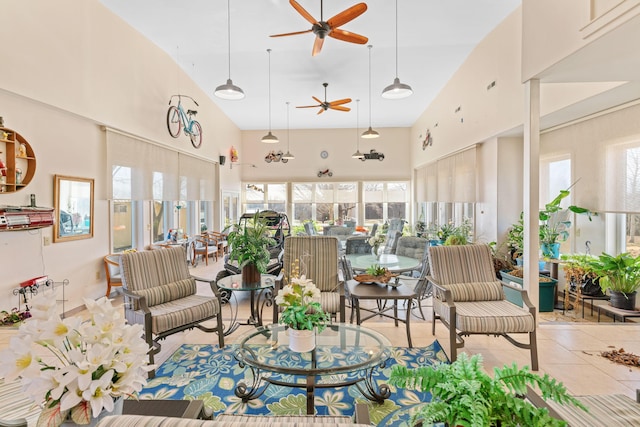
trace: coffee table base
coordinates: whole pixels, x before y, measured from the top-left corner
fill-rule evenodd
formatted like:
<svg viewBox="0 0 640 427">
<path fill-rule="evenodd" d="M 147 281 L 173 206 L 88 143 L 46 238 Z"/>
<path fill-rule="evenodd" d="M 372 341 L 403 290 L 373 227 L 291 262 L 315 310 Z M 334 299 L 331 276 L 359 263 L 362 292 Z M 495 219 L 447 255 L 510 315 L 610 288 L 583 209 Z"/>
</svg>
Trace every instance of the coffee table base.
<svg viewBox="0 0 640 427">
<path fill-rule="evenodd" d="M 316 383 L 316 377 L 312 375 L 306 377 L 306 384 L 294 383 L 283 381 L 261 376 L 260 369 L 249 367 L 251 369 L 253 380 L 250 385 L 244 382 L 239 382 L 235 390 L 235 395 L 245 403 L 249 401 L 260 397 L 268 388 L 271 384 L 281 386 L 295 388 L 306 388 L 307 404 L 307 415 L 314 415 L 315 411 L 315 389 L 332 388 L 355 385 L 362 394 L 369 400 L 380 404 L 391 395 L 391 388 L 386 384 L 377 385 L 373 378 L 374 369 L 378 368 L 383 369 L 386 365 L 386 361 L 377 366 L 366 370 L 366 375 L 352 380 L 328 384 L 320 384 Z M 240 362 L 240 367 L 245 368 L 244 364 Z"/>
</svg>

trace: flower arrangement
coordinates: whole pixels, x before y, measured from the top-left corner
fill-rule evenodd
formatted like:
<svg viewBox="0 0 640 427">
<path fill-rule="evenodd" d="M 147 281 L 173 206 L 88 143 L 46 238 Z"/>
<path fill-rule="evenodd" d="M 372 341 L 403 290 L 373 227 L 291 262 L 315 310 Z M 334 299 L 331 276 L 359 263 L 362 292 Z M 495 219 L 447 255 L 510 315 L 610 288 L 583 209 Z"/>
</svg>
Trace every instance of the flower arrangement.
<svg viewBox="0 0 640 427">
<path fill-rule="evenodd" d="M 0 311 L 0 325 L 14 325 L 21 322 L 26 319 L 31 317 L 31 313 L 27 310 L 21 311 L 17 308 L 13 307 L 10 313 L 5 310 Z"/>
<path fill-rule="evenodd" d="M 324 312 L 319 301 L 321 292 L 310 279 L 306 279 L 304 275 L 298 277 L 299 271 L 299 263 L 297 259 L 292 266 L 290 283 L 286 284 L 283 288 L 279 290 L 275 300 L 277 304 L 283 308 L 280 318 L 280 323 L 285 324 L 293 329 L 300 330 L 314 330 L 316 327 L 320 333 L 325 327 L 330 318 L 329 314 Z"/>
<path fill-rule="evenodd" d="M 380 246 L 380 245 L 385 244 L 384 243 L 386 239 L 386 235 L 381 233 L 377 233 L 376 235 L 370 237 L 368 240 L 369 246 L 370 244 L 374 251 L 374 253 L 377 253 Z"/>
<path fill-rule="evenodd" d="M 8 348 L 0 353 L 0 374 L 7 382 L 21 377 L 24 390 L 37 403 L 44 403 L 44 408 L 37 422 L 37 427 L 59 427 L 69 416 L 76 424 L 89 424 L 92 416 L 96 417 L 104 410 L 110 412 L 114 410 L 115 399 L 138 392 L 146 384 L 147 372 L 154 368 L 147 363 L 148 346 L 142 338 L 142 325 L 128 325 L 120 308 L 116 310 L 105 296 L 97 300 L 84 299 L 90 317 L 86 322 L 78 317 L 59 318 L 56 312 L 56 299 L 38 296 L 32 299 L 31 318 L 22 323 L 16 336 L 12 337 Z M 41 358 L 36 350 L 40 347 L 48 350 L 53 357 Z"/>
</svg>

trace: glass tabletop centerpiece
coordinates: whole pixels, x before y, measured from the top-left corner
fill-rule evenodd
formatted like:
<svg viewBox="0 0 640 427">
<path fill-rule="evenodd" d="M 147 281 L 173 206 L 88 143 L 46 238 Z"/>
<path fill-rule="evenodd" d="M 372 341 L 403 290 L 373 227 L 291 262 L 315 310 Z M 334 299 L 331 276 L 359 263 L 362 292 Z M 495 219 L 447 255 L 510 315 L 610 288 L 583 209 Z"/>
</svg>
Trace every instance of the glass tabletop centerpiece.
<svg viewBox="0 0 640 427">
<path fill-rule="evenodd" d="M 377 283 L 386 284 L 390 286 L 398 286 L 398 279 L 399 274 L 390 272 L 388 269 L 377 264 L 375 264 L 366 269 L 366 273 L 354 276 L 355 280 L 361 283 Z"/>
<path fill-rule="evenodd" d="M 312 280 L 308 279 L 303 275 L 298 277 L 299 268 L 298 264 L 294 263 L 289 283 L 279 290 L 275 300 L 277 305 L 283 308 L 279 322 L 289 326 L 288 332 L 290 339 L 289 345 L 292 351 L 301 352 L 311 351 L 315 346 L 315 331 L 322 332 L 330 318 L 329 314 L 323 311 L 320 301 L 321 292 L 315 285 Z"/>
</svg>

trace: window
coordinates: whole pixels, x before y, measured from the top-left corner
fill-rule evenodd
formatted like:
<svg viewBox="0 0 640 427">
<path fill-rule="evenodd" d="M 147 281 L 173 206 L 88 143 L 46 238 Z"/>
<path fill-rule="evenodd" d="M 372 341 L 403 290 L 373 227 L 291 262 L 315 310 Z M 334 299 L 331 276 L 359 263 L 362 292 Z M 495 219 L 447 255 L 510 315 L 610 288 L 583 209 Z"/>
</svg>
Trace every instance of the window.
<svg viewBox="0 0 640 427">
<path fill-rule="evenodd" d="M 407 182 L 389 182 L 385 183 L 367 182 L 364 185 L 364 195 L 363 195 L 365 210 L 365 225 L 371 225 L 374 223 L 386 222 L 390 219 L 395 218 L 407 219 L 409 186 Z"/>
<path fill-rule="evenodd" d="M 634 255 L 640 255 L 640 142 L 635 141 L 630 143 L 611 145 L 607 150 L 606 196 L 605 209 L 609 212 L 615 213 L 613 217 L 616 228 L 614 243 L 616 252 L 628 252 Z"/>
<path fill-rule="evenodd" d="M 245 212 L 255 212 L 268 209 L 278 212 L 286 212 L 287 196 L 287 184 L 283 183 L 279 183 L 277 184 L 246 184 L 244 190 Z"/>
</svg>

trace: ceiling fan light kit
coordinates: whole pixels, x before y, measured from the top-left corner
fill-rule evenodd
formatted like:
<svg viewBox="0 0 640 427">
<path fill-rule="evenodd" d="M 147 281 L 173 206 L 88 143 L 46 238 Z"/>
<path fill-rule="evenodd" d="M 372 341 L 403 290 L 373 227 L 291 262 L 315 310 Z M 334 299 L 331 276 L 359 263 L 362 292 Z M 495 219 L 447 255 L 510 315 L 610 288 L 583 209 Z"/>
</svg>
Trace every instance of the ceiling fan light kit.
<svg viewBox="0 0 640 427">
<path fill-rule="evenodd" d="M 398 74 L 398 4 L 397 0 L 396 0 L 395 5 L 395 16 L 396 20 L 395 35 L 396 41 L 395 39 L 396 72 L 396 76 L 393 83 L 385 88 L 382 93 L 382 97 L 386 99 L 401 99 L 410 96 L 413 92 L 412 88 L 407 84 L 401 83 Z"/>
<path fill-rule="evenodd" d="M 242 100 L 245 96 L 244 91 L 239 87 L 233 84 L 231 77 L 231 53 L 230 40 L 231 36 L 230 25 L 230 0 L 228 0 L 227 8 L 228 16 L 228 74 L 229 76 L 225 84 L 218 86 L 215 90 L 214 95 L 222 99 L 229 100 Z"/>
<path fill-rule="evenodd" d="M 271 53 L 271 49 L 267 49 L 269 59 L 268 74 L 268 100 L 269 106 L 268 104 L 269 118 L 269 129 L 268 134 L 262 137 L 261 142 L 266 143 L 278 143 L 279 139 L 274 135 L 272 134 L 271 127 L 271 68 L 270 63 L 271 65 L 270 57 Z"/>
</svg>

